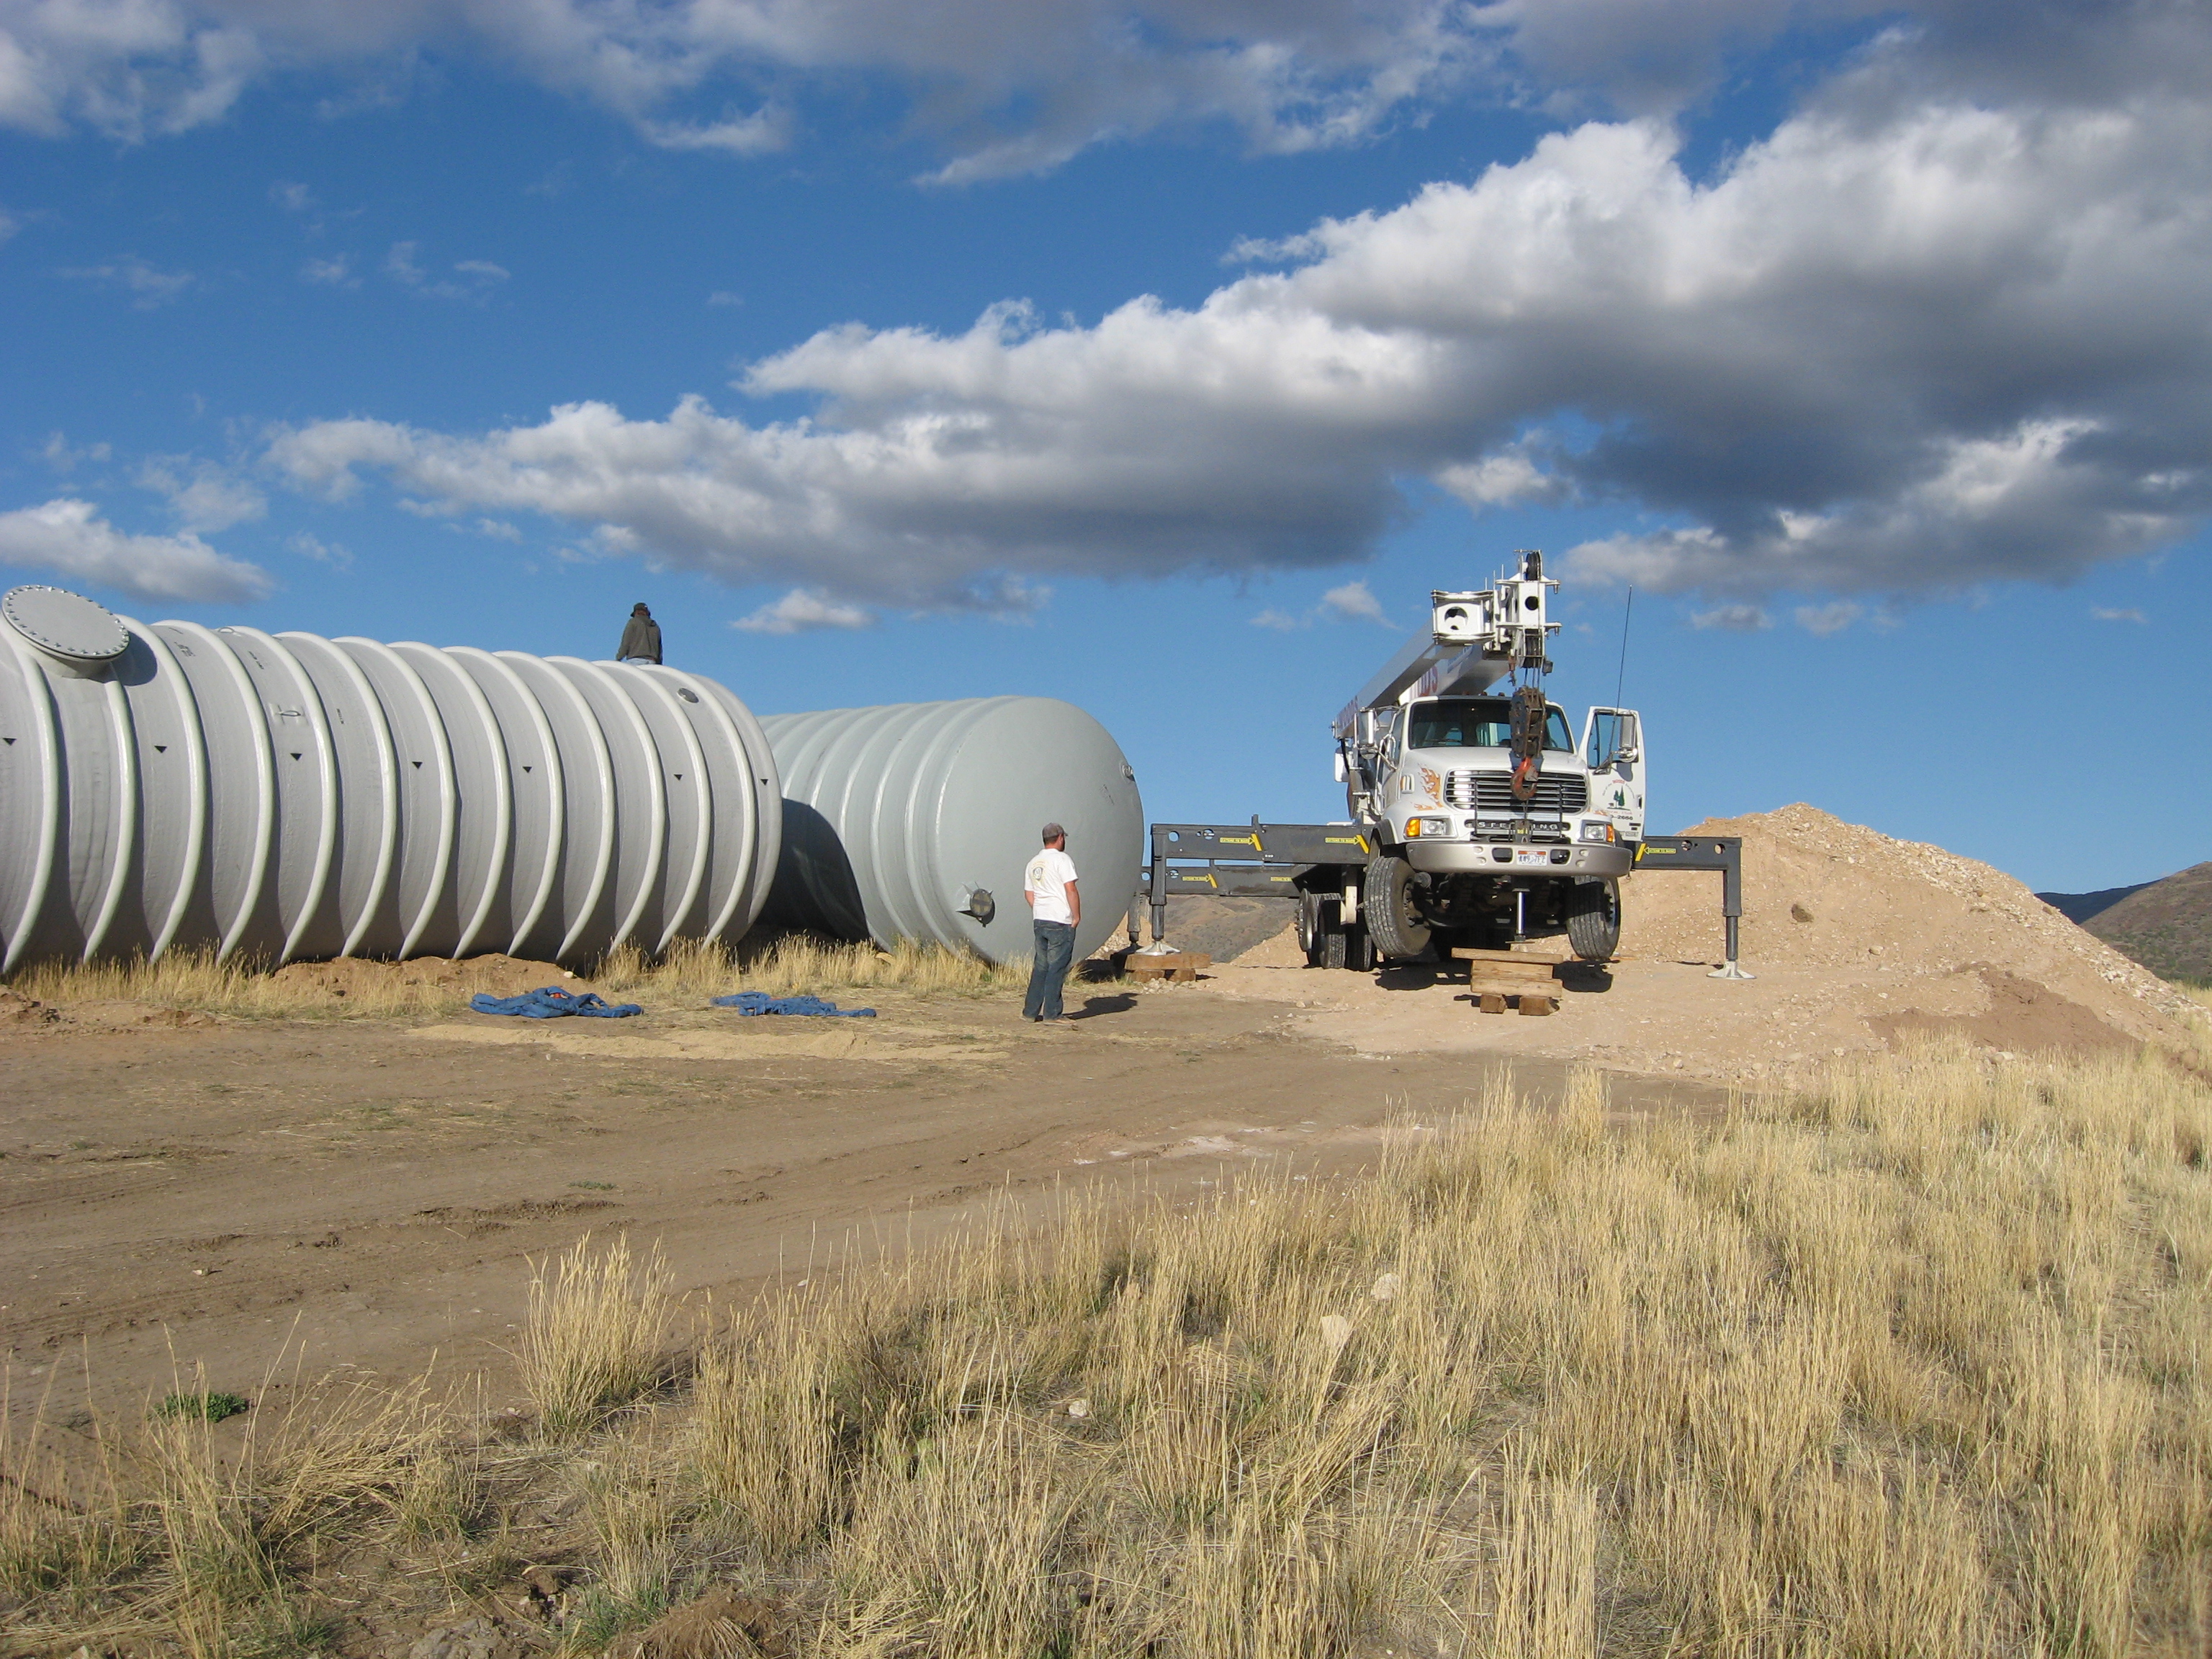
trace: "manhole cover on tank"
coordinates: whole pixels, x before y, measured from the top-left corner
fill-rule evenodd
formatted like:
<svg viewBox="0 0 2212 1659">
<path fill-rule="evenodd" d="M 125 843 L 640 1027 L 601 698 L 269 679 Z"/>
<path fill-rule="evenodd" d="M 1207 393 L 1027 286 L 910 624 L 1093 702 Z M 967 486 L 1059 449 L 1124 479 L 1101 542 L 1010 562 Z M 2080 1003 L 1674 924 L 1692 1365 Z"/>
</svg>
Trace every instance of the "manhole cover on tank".
<svg viewBox="0 0 2212 1659">
<path fill-rule="evenodd" d="M 26 586 L 15 587 L 0 599 L 0 615 L 22 637 L 45 651 L 75 662 L 89 664 L 110 661 L 128 649 L 129 637 L 120 621 L 103 606 L 85 597 L 49 586 Z"/>
</svg>

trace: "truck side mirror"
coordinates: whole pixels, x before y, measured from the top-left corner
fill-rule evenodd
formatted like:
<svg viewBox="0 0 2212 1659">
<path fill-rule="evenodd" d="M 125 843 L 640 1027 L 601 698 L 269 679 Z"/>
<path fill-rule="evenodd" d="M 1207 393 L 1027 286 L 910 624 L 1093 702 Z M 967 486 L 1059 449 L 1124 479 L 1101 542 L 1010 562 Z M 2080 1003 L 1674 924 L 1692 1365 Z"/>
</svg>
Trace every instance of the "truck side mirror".
<svg viewBox="0 0 2212 1659">
<path fill-rule="evenodd" d="M 1613 763 L 1633 763 L 1640 759 L 1640 750 L 1636 744 L 1628 744 L 1621 747 L 1617 750 L 1613 757 Z"/>
</svg>

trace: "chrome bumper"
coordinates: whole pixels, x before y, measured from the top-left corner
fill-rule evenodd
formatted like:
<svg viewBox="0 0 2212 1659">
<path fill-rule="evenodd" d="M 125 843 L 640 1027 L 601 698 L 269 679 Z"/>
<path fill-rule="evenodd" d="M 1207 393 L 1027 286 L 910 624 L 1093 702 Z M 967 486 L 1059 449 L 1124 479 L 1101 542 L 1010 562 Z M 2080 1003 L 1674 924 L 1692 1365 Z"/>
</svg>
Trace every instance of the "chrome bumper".
<svg viewBox="0 0 2212 1659">
<path fill-rule="evenodd" d="M 1564 848 L 1511 846 L 1503 843 L 1423 838 L 1402 843 L 1413 868 L 1425 872 L 1487 874 L 1501 878 L 1547 878 L 1620 877 L 1629 874 L 1633 864 L 1632 848 L 1621 845 L 1571 845 Z M 1547 855 L 1544 864 L 1496 861 L 1493 848 L 1503 848 L 1513 853 L 1542 850 Z M 1549 854 L 1563 850 L 1568 854 L 1565 862 L 1551 862 Z"/>
</svg>

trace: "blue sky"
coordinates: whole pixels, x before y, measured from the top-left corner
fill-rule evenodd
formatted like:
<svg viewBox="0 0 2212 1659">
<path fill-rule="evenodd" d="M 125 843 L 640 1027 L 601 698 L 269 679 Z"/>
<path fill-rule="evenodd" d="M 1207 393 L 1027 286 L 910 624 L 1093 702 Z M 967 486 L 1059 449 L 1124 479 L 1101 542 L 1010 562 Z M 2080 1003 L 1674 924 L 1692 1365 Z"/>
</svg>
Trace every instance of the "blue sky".
<svg viewBox="0 0 2212 1659">
<path fill-rule="evenodd" d="M 1517 546 L 1544 547 L 1567 582 L 1555 694 L 1575 708 L 1613 696 L 1627 585 L 1637 586 L 1624 693 L 1646 714 L 1660 824 L 1805 800 L 1896 835 L 1941 842 L 2051 889 L 2141 881 L 2212 856 L 2203 766 L 2146 775 L 2207 708 L 2212 486 L 2212 25 L 2185 4 L 1863 6 L 1766 0 L 1599 1 L 948 4 L 921 13 L 869 0 L 400 0 L 371 9 L 307 0 L 0 0 L 0 580 L 59 581 L 131 614 L 603 656 L 637 598 L 662 617 L 671 652 L 767 711 L 1011 691 L 1065 696 L 1116 732 L 1158 818 L 1333 816 L 1327 720 L 1443 586 L 1480 586 Z"/>
</svg>

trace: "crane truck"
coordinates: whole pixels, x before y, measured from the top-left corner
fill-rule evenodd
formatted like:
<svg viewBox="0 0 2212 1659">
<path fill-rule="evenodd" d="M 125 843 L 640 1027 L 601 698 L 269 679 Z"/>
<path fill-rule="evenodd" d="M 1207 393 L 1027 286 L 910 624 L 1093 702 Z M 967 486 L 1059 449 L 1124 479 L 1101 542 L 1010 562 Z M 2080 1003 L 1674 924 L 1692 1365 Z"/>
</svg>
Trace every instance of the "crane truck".
<svg viewBox="0 0 2212 1659">
<path fill-rule="evenodd" d="M 1645 834 L 1646 757 L 1640 715 L 1632 708 L 1590 708 L 1576 734 L 1564 709 L 1547 697 L 1556 580 L 1545 575 L 1540 552 L 1523 550 L 1487 589 L 1432 592 L 1430 626 L 1407 640 L 1334 719 L 1336 778 L 1346 788 L 1347 818 L 1330 824 L 1154 824 L 1141 903 L 1152 905 L 1153 948 L 1161 949 L 1170 896 L 1277 896 L 1297 902 L 1299 940 L 1312 966 L 1365 969 L 1382 963 L 1419 961 L 1563 934 L 1577 958 L 1599 963 L 1613 957 L 1621 933 L 1621 881 L 1641 866 L 1722 871 L 1729 977 L 1742 977 L 1735 966 L 1741 890 L 1736 842 Z"/>
</svg>

